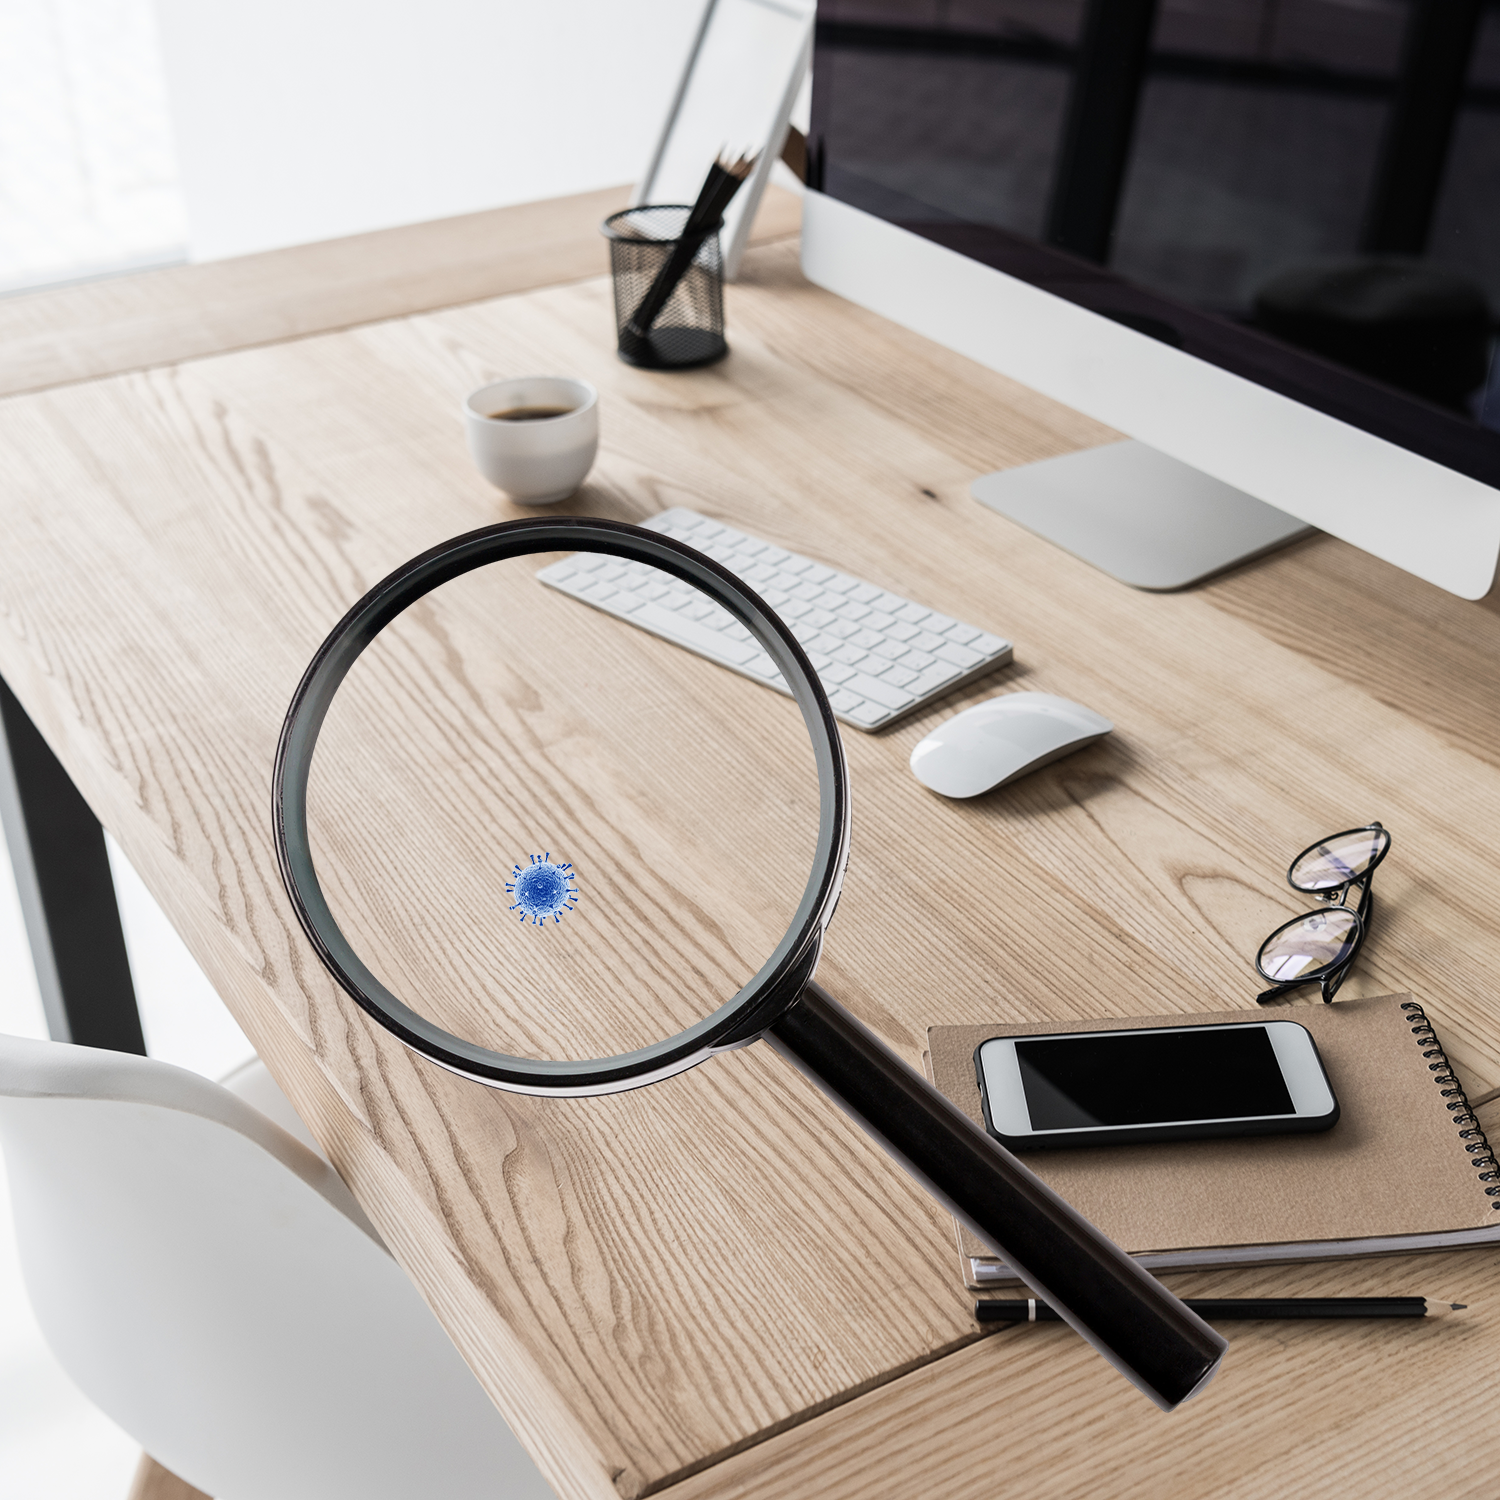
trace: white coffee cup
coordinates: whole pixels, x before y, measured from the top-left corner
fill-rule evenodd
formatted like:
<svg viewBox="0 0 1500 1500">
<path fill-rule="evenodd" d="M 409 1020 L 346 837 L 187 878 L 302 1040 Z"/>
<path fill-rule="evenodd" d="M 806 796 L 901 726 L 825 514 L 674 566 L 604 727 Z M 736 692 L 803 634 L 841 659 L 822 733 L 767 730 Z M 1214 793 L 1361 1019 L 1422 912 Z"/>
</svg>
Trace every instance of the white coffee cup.
<svg viewBox="0 0 1500 1500">
<path fill-rule="evenodd" d="M 566 499 L 576 491 L 595 461 L 598 439 L 598 397 L 596 389 L 585 381 L 561 376 L 533 376 L 495 382 L 472 393 L 464 403 L 463 414 L 470 453 L 483 476 L 520 504 L 543 505 Z"/>
</svg>

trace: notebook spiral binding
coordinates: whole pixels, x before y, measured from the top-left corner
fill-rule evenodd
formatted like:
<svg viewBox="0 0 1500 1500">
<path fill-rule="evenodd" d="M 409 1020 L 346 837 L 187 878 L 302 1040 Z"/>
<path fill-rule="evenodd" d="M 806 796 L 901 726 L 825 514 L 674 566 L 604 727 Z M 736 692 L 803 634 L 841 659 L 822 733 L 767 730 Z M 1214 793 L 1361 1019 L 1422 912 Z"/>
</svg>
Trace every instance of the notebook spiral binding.
<svg viewBox="0 0 1500 1500">
<path fill-rule="evenodd" d="M 1461 1127 L 1459 1134 L 1483 1182 L 1494 1184 L 1500 1177 L 1500 1169 L 1486 1136 L 1422 1007 L 1414 1002 L 1403 1002 L 1401 1008 L 1416 1024 L 1411 1027 L 1412 1034 L 1423 1048 L 1423 1057 L 1429 1059 L 1429 1068 L 1448 1102 L 1446 1107 L 1454 1116 L 1453 1123 Z M 1500 1200 L 1500 1186 L 1490 1185 L 1483 1191 L 1493 1200 Z M 1500 1213 L 1500 1201 L 1493 1201 L 1491 1207 Z"/>
</svg>

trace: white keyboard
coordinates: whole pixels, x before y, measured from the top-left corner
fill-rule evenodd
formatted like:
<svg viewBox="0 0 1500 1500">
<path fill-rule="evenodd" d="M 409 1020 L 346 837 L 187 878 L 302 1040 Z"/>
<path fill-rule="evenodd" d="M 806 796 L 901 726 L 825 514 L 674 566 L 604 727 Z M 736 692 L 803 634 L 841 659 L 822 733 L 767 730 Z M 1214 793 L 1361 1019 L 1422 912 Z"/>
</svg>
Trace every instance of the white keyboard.
<svg viewBox="0 0 1500 1500">
<path fill-rule="evenodd" d="M 1012 659 L 1012 643 L 681 507 L 653 516 L 644 526 L 687 543 L 738 575 L 782 617 L 810 657 L 839 720 L 865 731 L 883 728 L 933 698 Z M 779 671 L 748 630 L 695 589 L 645 564 L 582 552 L 539 571 L 542 582 L 777 690 L 788 692 Z"/>
</svg>

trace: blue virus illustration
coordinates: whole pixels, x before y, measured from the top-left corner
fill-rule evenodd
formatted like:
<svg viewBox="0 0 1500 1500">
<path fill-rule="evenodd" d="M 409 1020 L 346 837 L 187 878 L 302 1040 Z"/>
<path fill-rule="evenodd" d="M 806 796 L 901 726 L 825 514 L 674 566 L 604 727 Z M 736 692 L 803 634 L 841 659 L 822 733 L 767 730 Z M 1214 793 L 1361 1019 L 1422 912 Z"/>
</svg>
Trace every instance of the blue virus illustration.
<svg viewBox="0 0 1500 1500">
<path fill-rule="evenodd" d="M 507 883 L 506 890 L 515 897 L 509 910 L 517 911 L 522 924 L 530 919 L 534 925 L 543 925 L 549 915 L 555 923 L 560 923 L 562 915 L 576 906 L 578 897 L 576 879 L 572 865 L 552 863 L 550 852 L 530 856 L 530 865 L 514 865 L 512 881 Z"/>
</svg>

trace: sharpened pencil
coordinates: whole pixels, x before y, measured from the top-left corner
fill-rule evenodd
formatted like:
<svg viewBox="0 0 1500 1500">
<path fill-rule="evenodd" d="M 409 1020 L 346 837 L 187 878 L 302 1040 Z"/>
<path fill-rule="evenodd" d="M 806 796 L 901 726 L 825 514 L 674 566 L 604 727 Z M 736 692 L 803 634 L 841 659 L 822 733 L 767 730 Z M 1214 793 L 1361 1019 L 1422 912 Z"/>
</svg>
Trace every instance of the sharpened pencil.
<svg viewBox="0 0 1500 1500">
<path fill-rule="evenodd" d="M 1187 1306 L 1207 1321 L 1262 1319 L 1349 1319 L 1442 1317 L 1466 1309 L 1467 1304 L 1426 1297 L 1184 1299 Z M 1059 1316 L 1047 1303 L 1034 1299 L 983 1299 L 976 1301 L 975 1316 L 980 1323 L 1061 1321 Z"/>
</svg>

